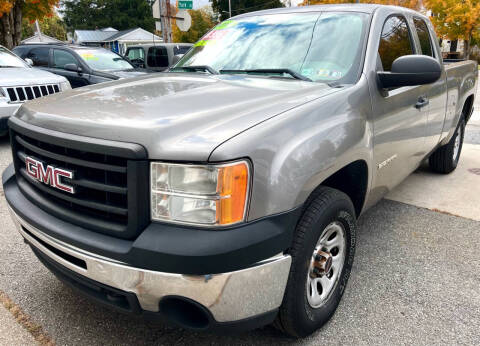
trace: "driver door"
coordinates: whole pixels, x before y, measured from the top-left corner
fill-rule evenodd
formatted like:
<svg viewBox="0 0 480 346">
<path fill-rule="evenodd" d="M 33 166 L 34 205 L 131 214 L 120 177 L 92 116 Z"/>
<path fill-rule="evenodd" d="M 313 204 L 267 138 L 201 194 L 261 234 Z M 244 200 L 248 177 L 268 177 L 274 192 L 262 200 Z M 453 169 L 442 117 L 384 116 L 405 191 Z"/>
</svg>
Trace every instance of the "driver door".
<svg viewBox="0 0 480 346">
<path fill-rule="evenodd" d="M 425 140 L 428 111 L 428 85 L 403 87 L 386 90 L 381 88 L 374 80 L 371 94 L 374 118 L 374 160 L 376 173 L 374 184 L 374 190 L 379 198 L 398 184 L 416 168 L 426 154 Z M 377 66 L 377 71 L 390 71 L 393 61 L 399 57 L 416 53 L 415 46 L 407 19 L 401 14 L 387 17 L 384 23 L 379 43 Z"/>
</svg>

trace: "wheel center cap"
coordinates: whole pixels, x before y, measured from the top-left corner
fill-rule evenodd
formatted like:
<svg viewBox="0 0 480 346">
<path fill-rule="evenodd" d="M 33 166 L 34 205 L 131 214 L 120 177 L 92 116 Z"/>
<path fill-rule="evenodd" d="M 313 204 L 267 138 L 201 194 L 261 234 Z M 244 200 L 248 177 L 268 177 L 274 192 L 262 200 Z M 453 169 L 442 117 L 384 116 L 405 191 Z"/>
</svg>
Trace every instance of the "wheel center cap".
<svg viewBox="0 0 480 346">
<path fill-rule="evenodd" d="M 323 251 L 319 250 L 314 257 L 313 269 L 311 273 L 311 277 L 315 278 L 316 277 L 321 277 L 329 273 L 331 269 L 332 265 L 332 255 L 328 252 Z"/>
</svg>

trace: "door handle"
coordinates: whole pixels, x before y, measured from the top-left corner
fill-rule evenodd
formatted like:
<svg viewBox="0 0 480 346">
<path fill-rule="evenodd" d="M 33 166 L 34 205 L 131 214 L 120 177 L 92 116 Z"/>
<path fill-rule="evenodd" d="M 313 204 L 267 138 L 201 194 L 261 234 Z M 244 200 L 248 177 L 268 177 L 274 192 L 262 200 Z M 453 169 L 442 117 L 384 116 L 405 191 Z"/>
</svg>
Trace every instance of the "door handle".
<svg viewBox="0 0 480 346">
<path fill-rule="evenodd" d="M 428 105 L 429 103 L 429 99 L 427 97 L 423 96 L 420 96 L 415 106 L 416 109 L 420 109 Z"/>
</svg>

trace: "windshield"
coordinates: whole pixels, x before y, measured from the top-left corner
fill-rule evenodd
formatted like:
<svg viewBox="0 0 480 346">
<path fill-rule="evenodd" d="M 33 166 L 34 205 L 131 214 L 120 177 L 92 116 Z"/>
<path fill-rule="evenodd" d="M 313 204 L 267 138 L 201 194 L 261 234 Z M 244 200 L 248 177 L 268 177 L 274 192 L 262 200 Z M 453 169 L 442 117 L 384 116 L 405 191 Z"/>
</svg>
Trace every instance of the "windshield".
<svg viewBox="0 0 480 346">
<path fill-rule="evenodd" d="M 338 12 L 308 13 L 278 14 L 246 17 L 237 20 L 233 19 L 221 23 L 204 36 L 179 62 L 173 70 L 193 71 L 187 66 L 207 66 L 221 73 L 235 73 L 248 72 L 268 74 L 269 70 L 288 70 L 285 75 L 291 77 L 293 72 L 314 81 L 325 82 L 337 81 L 345 83 L 353 83 L 357 80 L 360 67 L 360 60 L 369 15 L 362 13 Z M 246 70 L 264 70 L 262 71 L 244 71 Z"/>
<path fill-rule="evenodd" d="M 76 51 L 85 62 L 88 66 L 95 70 L 106 71 L 132 69 L 134 68 L 130 63 L 123 58 L 116 54 L 108 50 L 104 49 L 78 49 Z"/>
<path fill-rule="evenodd" d="M 21 59 L 6 49 L 0 46 L 0 68 L 15 67 L 19 67 L 24 68 L 29 67 L 27 63 L 26 63 Z"/>
</svg>

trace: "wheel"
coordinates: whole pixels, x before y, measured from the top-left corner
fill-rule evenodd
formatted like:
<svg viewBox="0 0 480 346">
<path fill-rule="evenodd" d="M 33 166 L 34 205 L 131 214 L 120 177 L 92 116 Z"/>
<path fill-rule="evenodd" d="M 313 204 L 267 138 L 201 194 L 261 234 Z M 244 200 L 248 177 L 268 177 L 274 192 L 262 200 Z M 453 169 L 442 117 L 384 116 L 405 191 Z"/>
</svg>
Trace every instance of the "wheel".
<svg viewBox="0 0 480 346">
<path fill-rule="evenodd" d="M 309 335 L 327 322 L 335 312 L 345 289 L 353 263 L 356 236 L 355 213 L 353 205 L 348 196 L 337 190 L 322 186 L 308 204 L 296 228 L 292 245 L 289 253 L 292 258 L 292 262 L 284 298 L 279 313 L 275 322 L 275 326 L 287 334 L 294 337 L 303 337 Z"/>
<path fill-rule="evenodd" d="M 438 173 L 447 174 L 452 172 L 456 168 L 459 161 L 460 156 L 463 143 L 465 128 L 465 120 L 462 118 L 459 123 L 453 136 L 450 141 L 446 144 L 438 148 L 433 152 L 429 158 L 429 165 L 432 170 Z"/>
</svg>

